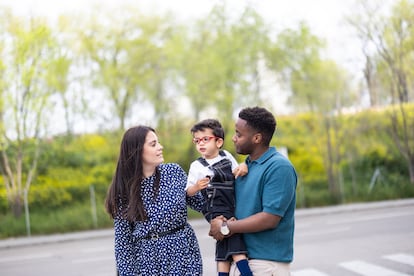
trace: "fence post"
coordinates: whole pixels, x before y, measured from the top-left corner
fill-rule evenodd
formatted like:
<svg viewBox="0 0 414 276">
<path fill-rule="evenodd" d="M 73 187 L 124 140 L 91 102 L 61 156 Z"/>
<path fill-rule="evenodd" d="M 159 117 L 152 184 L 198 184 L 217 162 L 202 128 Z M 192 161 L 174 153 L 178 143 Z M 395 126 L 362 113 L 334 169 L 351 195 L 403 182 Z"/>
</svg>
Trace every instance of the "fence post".
<svg viewBox="0 0 414 276">
<path fill-rule="evenodd" d="M 377 181 L 380 180 L 381 174 L 380 169 L 377 167 L 374 172 L 371 179 L 369 187 L 368 193 L 372 193 L 371 192 L 373 189 Z"/>
<path fill-rule="evenodd" d="M 89 187 L 90 193 L 91 207 L 91 211 L 94 228 L 97 228 L 98 224 L 97 214 L 96 203 L 95 194 L 95 190 L 93 185 L 90 185 Z"/>
<path fill-rule="evenodd" d="M 28 200 L 28 190 L 26 189 L 25 188 L 23 192 L 24 198 L 23 196 L 24 201 L 25 215 L 26 228 L 27 236 L 30 237 L 31 235 L 30 217 L 29 211 Z"/>
</svg>

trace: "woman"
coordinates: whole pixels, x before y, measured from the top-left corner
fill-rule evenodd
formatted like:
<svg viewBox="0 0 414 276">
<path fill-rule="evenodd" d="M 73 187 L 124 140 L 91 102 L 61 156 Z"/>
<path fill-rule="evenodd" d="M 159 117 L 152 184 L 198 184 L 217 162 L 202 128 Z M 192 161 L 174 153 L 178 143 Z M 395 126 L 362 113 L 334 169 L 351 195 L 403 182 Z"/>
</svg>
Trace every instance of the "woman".
<svg viewBox="0 0 414 276">
<path fill-rule="evenodd" d="M 204 201 L 200 193 L 190 197 L 186 196 L 185 188 L 187 180 L 186 174 L 178 164 L 171 163 L 165 164 L 162 153 L 163 147 L 159 142 L 154 129 L 146 126 L 138 126 L 127 129 L 122 140 L 116 170 L 106 198 L 106 209 L 114 220 L 115 240 L 115 254 L 118 271 L 120 275 L 202 275 L 202 262 L 198 242 L 193 229 L 187 222 L 187 205 L 200 212 Z"/>
</svg>

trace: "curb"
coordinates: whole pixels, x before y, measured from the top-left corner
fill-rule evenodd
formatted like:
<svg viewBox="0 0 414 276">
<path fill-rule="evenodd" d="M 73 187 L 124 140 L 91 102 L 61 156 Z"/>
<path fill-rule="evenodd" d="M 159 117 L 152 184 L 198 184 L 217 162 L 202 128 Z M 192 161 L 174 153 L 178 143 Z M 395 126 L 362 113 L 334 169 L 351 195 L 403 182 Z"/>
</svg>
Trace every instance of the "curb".
<svg viewBox="0 0 414 276">
<path fill-rule="evenodd" d="M 112 228 L 110 229 L 105 229 L 77 232 L 58 234 L 46 235 L 29 237 L 7 238 L 9 239 L 0 240 L 0 250 L 13 248 L 15 247 L 30 246 L 43 244 L 64 242 L 78 240 L 92 239 L 104 237 L 113 237 L 114 233 Z M 408 199 L 391 200 L 365 203 L 356 203 L 334 206 L 297 209 L 295 213 L 296 217 L 312 216 L 336 213 L 350 212 L 362 210 L 369 210 L 376 209 L 397 207 L 414 205 L 414 198 L 410 198 Z M 193 228 L 206 227 L 207 223 L 204 219 L 195 219 L 189 221 Z"/>
<path fill-rule="evenodd" d="M 302 209 L 298 209 L 294 212 L 296 217 L 318 215 L 337 213 L 350 212 L 362 210 L 368 210 L 386 208 L 390 208 L 397 207 L 414 205 L 414 198 L 410 198 L 406 199 L 390 200 L 371 202 L 359 203 L 353 203 L 334 206 L 320 207 L 306 208 Z"/>
<path fill-rule="evenodd" d="M 42 244 L 55 243 L 78 240 L 92 239 L 104 237 L 109 237 L 114 235 L 113 229 L 104 229 L 100 230 L 94 230 L 78 232 L 67 233 L 46 235 L 27 237 L 7 238 L 9 239 L 0 240 L 0 250 L 3 249 L 18 247 L 27 246 L 38 245 Z"/>
</svg>

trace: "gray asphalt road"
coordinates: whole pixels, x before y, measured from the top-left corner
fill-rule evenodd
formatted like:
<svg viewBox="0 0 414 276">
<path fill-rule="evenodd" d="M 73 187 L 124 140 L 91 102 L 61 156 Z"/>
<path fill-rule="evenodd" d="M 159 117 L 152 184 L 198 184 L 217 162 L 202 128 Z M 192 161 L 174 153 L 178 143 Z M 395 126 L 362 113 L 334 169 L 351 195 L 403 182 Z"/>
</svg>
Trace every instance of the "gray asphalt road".
<svg viewBox="0 0 414 276">
<path fill-rule="evenodd" d="M 295 259 L 292 265 L 293 276 L 353 276 L 357 275 L 376 276 L 399 276 L 414 275 L 414 199 L 391 201 L 302 210 L 297 210 L 295 242 Z M 74 275 L 109 275 L 115 275 L 113 252 L 113 234 L 111 229 L 76 233 L 27 238 L 0 240 L 0 276 L 55 275 L 65 276 Z M 191 221 L 198 237 L 203 257 L 205 271 L 204 275 L 215 275 L 214 248 L 214 241 L 208 235 L 208 224 L 202 220 Z"/>
</svg>

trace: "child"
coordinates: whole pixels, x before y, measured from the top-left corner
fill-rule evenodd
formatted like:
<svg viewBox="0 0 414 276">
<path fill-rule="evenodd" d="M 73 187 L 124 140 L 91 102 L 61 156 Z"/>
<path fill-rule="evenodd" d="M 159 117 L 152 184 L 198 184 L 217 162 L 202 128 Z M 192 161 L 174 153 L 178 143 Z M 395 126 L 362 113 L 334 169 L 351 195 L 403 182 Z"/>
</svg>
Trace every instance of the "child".
<svg viewBox="0 0 414 276">
<path fill-rule="evenodd" d="M 193 137 L 193 142 L 196 146 L 197 151 L 203 156 L 191 163 L 186 187 L 187 195 L 192 196 L 200 190 L 207 201 L 203 208 L 203 214 L 208 222 L 221 214 L 228 219 L 234 217 L 235 200 L 234 199 L 234 180 L 239 176 L 244 176 L 247 172 L 247 165 L 243 163 L 239 165 L 233 156 L 228 152 L 221 149 L 224 142 L 224 131 L 219 121 L 212 119 L 206 119 L 194 125 L 191 130 Z M 248 264 L 247 251 L 241 234 L 235 234 L 226 238 L 221 241 L 217 241 L 216 248 L 216 256 L 218 275 L 223 276 L 229 275 L 231 258 L 235 262 L 242 276 L 249 275 L 253 275 Z M 223 234 L 227 235 L 231 233 L 224 231 L 228 228 L 223 224 Z"/>
</svg>

